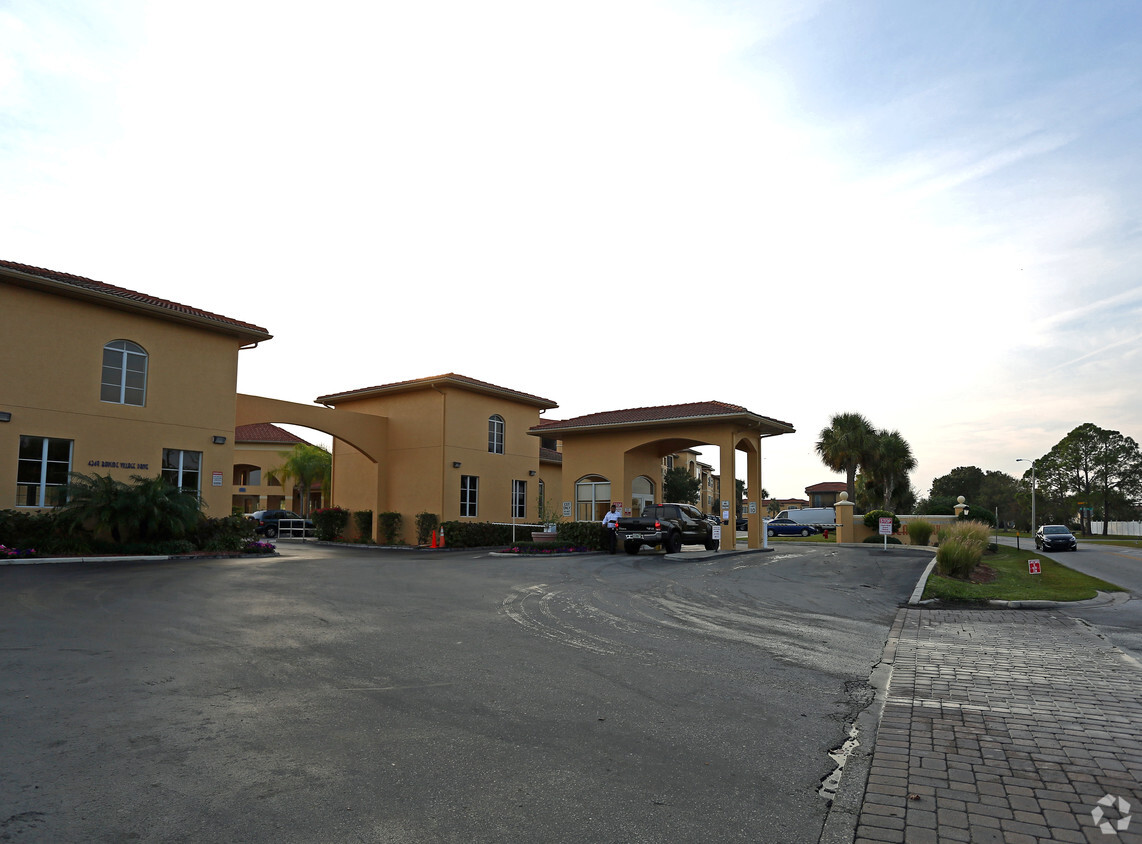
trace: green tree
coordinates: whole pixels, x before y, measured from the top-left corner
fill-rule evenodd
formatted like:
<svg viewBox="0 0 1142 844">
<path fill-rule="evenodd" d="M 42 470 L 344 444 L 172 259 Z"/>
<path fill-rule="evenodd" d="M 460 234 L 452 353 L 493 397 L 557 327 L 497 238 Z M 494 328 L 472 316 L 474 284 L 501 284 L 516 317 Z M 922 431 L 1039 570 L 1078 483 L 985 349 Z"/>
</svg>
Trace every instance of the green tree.
<svg viewBox="0 0 1142 844">
<path fill-rule="evenodd" d="M 958 496 L 963 495 L 972 513 L 985 510 L 1004 523 L 1013 522 L 1023 527 L 1030 524 L 1029 487 L 1023 490 L 1018 479 L 1004 472 L 992 470 L 986 472 L 975 466 L 961 466 L 933 480 L 927 508 L 920 511 L 928 514 L 951 513 Z M 920 506 L 926 507 L 923 501 Z"/>
<path fill-rule="evenodd" d="M 1089 532 L 1090 520 L 1097 512 L 1103 522 L 1103 534 L 1107 533 L 1109 519 L 1124 511 L 1123 504 L 1142 497 L 1142 451 L 1133 439 L 1118 432 L 1100 428 L 1091 423 L 1084 423 L 1071 431 L 1045 455 L 1036 462 L 1040 498 L 1043 502 L 1042 524 L 1049 515 L 1052 521 L 1066 522 L 1078 511 L 1084 530 Z"/>
<path fill-rule="evenodd" d="M 701 482 L 699 478 L 694 477 L 681 467 L 674 467 L 666 471 L 663 486 L 663 493 L 667 502 L 694 504 L 699 500 Z"/>
<path fill-rule="evenodd" d="M 856 502 L 856 486 L 855 482 L 857 469 L 867 463 L 872 455 L 876 438 L 875 429 L 865 417 L 858 413 L 841 413 L 833 416 L 828 427 L 821 430 L 819 440 L 816 444 L 816 451 L 826 466 L 835 471 L 845 473 L 849 500 Z"/>
<path fill-rule="evenodd" d="M 878 505 L 883 509 L 895 512 L 901 511 L 899 498 L 911 498 L 911 490 L 908 478 L 916 463 L 909 444 L 898 431 L 879 430 L 875 434 L 871 450 L 867 457 L 867 466 L 862 466 L 862 474 L 865 478 L 865 489 L 874 500 L 867 501 L 865 506 Z"/>
<path fill-rule="evenodd" d="M 283 465 L 268 472 L 270 477 L 280 482 L 293 481 L 295 486 L 300 491 L 302 515 L 307 517 L 310 509 L 309 492 L 315 482 L 320 482 L 323 492 L 328 492 L 332 474 L 332 456 L 329 450 L 319 445 L 297 444 L 290 451 L 279 453 L 284 460 Z"/>
</svg>

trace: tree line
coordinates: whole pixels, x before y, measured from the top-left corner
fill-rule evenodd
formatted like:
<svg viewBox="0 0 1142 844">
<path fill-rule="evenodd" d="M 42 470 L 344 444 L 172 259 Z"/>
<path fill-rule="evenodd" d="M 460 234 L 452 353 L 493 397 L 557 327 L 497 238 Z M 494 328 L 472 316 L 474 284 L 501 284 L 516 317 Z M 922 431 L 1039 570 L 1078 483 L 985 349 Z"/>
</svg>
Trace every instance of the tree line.
<svg viewBox="0 0 1142 844">
<path fill-rule="evenodd" d="M 1076 525 L 1089 534 L 1092 520 L 1102 521 L 1104 535 L 1111 520 L 1138 520 L 1142 513 L 1142 451 L 1136 441 L 1120 432 L 1085 423 L 1073 429 L 1045 454 L 1029 462 L 1033 465 L 1018 478 L 1001 471 L 985 471 L 975 466 L 961 466 L 934 480 L 928 496 L 917 500 L 907 475 L 916 465 L 907 442 L 895 431 L 878 430 L 860 413 L 844 413 L 833 416 L 816 445 L 817 453 L 828 468 L 845 473 L 849 498 L 861 509 L 879 508 L 899 513 L 950 514 L 961 494 L 968 505 L 971 519 L 1032 529 L 1032 476 L 1036 481 L 1035 504 L 1037 523 Z"/>
</svg>

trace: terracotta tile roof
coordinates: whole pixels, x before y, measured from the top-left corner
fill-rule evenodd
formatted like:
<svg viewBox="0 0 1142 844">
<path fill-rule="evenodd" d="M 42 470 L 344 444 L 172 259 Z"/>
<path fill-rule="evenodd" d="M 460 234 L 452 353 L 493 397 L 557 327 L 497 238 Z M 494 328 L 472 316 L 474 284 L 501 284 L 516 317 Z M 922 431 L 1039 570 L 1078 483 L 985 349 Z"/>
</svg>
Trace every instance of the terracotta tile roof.
<svg viewBox="0 0 1142 844">
<path fill-rule="evenodd" d="M 704 401 L 691 403 L 608 411 L 585 415 L 561 421 L 545 420 L 529 430 L 535 433 L 541 433 L 548 429 L 570 429 L 672 422 L 681 422 L 707 418 L 731 416 L 747 416 L 768 423 L 772 426 L 787 428 L 790 433 L 794 429 L 787 423 L 759 416 L 741 406 L 717 401 Z"/>
<path fill-rule="evenodd" d="M 805 488 L 805 492 L 809 494 L 813 492 L 838 492 L 847 491 L 847 486 L 845 482 L 823 482 Z"/>
<path fill-rule="evenodd" d="M 235 427 L 235 442 L 266 443 L 301 444 L 312 445 L 312 444 L 288 431 L 270 423 L 257 423 L 248 425 L 239 426 Z"/>
<path fill-rule="evenodd" d="M 408 380 L 321 396 L 314 400 L 319 403 L 333 403 L 366 398 L 377 395 L 429 388 L 436 385 L 450 385 L 483 393 L 502 396 L 544 408 L 554 408 L 558 406 L 555 402 L 541 397 L 453 373 L 447 373 L 442 375 Z"/>
<path fill-rule="evenodd" d="M 137 310 L 156 311 L 170 318 L 213 327 L 217 329 L 246 336 L 253 340 L 266 340 L 272 337 L 265 328 L 218 314 L 80 276 L 0 259 L 0 275 L 17 283 L 46 282 L 45 287 L 53 288 L 54 292 L 69 293 Z M 4 269 L 17 275 L 6 274 Z"/>
</svg>

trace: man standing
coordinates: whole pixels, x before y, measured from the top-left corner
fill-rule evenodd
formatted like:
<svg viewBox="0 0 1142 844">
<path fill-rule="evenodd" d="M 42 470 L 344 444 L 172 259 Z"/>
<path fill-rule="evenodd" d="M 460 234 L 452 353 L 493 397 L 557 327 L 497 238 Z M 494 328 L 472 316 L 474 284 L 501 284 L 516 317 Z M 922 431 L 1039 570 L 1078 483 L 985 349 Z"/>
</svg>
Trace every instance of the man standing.
<svg viewBox="0 0 1142 844">
<path fill-rule="evenodd" d="M 612 504 L 610 510 L 604 517 L 602 524 L 607 533 L 607 539 L 608 549 L 610 554 L 615 554 L 617 549 L 617 535 L 616 530 L 619 517 L 617 510 L 617 505 Z"/>
</svg>

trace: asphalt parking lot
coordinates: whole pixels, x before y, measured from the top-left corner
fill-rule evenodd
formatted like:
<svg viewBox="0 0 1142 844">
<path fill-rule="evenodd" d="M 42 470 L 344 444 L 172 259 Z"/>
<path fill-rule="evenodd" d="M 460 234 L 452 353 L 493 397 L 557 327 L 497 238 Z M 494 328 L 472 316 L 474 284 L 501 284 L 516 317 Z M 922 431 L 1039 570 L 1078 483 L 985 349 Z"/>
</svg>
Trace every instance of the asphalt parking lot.
<svg viewBox="0 0 1142 844">
<path fill-rule="evenodd" d="M 0 717 L 0 841 L 275 841 L 818 841 L 829 807 L 817 790 L 836 764 L 828 756 L 872 696 L 867 681 L 897 610 L 927 561 L 923 556 L 808 546 L 682 563 L 651 556 L 509 559 L 458 553 L 371 552 L 283 545 L 283 556 L 272 559 L 0 567 Z"/>
</svg>

